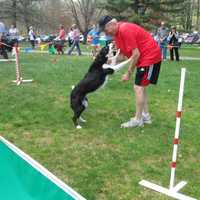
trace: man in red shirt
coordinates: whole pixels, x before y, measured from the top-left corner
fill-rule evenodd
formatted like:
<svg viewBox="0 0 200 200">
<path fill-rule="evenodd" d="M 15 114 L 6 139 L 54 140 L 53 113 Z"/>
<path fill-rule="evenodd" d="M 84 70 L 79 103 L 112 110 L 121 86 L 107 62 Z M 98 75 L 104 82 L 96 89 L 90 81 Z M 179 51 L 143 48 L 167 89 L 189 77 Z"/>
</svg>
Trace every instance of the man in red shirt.
<svg viewBox="0 0 200 200">
<path fill-rule="evenodd" d="M 161 63 L 161 54 L 160 49 L 156 42 L 149 33 L 139 26 L 135 24 L 126 22 L 117 22 L 117 20 L 112 18 L 109 16 L 103 16 L 99 21 L 99 26 L 100 30 L 105 32 L 107 35 L 112 36 L 118 49 L 120 49 L 120 53 L 129 58 L 132 57 L 132 61 L 129 67 L 127 72 L 122 77 L 122 81 L 128 81 L 130 78 L 136 66 L 136 72 L 135 79 L 134 88 L 136 99 L 136 114 L 127 122 L 120 125 L 124 128 L 133 127 L 141 127 L 146 123 L 151 124 L 151 117 L 149 113 L 148 106 L 146 87 L 150 84 L 156 84 L 158 79 Z"/>
</svg>

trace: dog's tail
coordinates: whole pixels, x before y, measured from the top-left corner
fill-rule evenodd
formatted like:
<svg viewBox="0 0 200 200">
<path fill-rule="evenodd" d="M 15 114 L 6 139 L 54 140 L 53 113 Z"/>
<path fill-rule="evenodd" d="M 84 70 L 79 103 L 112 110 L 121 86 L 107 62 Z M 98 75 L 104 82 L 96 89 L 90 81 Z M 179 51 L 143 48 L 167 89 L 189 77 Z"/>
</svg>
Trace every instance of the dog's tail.
<svg viewBox="0 0 200 200">
<path fill-rule="evenodd" d="M 72 85 L 71 87 L 72 91 L 75 87 L 75 85 Z"/>
</svg>

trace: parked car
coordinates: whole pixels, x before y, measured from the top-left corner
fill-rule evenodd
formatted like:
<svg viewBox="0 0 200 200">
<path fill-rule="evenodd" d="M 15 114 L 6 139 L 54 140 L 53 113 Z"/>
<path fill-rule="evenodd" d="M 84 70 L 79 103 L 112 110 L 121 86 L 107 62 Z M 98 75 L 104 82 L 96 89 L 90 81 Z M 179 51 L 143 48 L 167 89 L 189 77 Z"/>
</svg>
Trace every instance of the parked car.
<svg viewBox="0 0 200 200">
<path fill-rule="evenodd" d="M 43 34 L 39 36 L 42 43 L 43 42 L 49 42 L 55 39 L 56 37 L 56 36 L 51 34 L 49 35 L 47 35 Z"/>
<path fill-rule="evenodd" d="M 194 44 L 199 43 L 200 35 L 199 33 L 192 33 L 188 35 L 184 40 L 185 43 L 190 44 Z"/>
<path fill-rule="evenodd" d="M 18 36 L 18 41 L 21 42 L 26 40 L 26 38 L 22 36 Z"/>
</svg>

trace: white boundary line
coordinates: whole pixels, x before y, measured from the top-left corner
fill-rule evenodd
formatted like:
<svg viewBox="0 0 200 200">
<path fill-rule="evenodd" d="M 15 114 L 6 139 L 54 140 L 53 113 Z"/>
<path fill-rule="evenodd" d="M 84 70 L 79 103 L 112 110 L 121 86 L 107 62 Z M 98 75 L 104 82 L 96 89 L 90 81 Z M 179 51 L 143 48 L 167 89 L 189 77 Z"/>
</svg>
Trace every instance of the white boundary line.
<svg viewBox="0 0 200 200">
<path fill-rule="evenodd" d="M 0 141 L 1 141 L 5 144 L 14 152 L 29 164 L 34 168 L 39 171 L 39 172 L 50 180 L 54 183 L 64 191 L 69 194 L 74 198 L 77 200 L 87 200 L 79 194 L 70 187 L 65 184 L 64 182 L 59 179 L 53 174 L 36 161 L 33 159 L 28 155 L 11 143 L 1 136 L 0 137 Z"/>
</svg>

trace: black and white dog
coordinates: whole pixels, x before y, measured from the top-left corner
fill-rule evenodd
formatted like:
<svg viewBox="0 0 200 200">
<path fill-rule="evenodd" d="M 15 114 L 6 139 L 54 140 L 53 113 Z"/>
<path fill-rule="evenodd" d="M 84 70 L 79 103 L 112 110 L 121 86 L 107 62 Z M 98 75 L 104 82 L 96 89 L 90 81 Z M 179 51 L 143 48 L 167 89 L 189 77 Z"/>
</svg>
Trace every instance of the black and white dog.
<svg viewBox="0 0 200 200">
<path fill-rule="evenodd" d="M 0 40 L 0 55 L 2 55 L 4 59 L 8 59 L 8 52 L 11 52 L 13 48 L 17 42 L 17 40 L 15 39 L 10 40 L 10 39 L 4 36 L 2 36 Z"/>
<path fill-rule="evenodd" d="M 129 62 L 130 62 L 130 59 L 121 63 L 117 65 L 116 64 L 117 57 L 118 57 L 120 52 L 118 49 L 117 54 L 114 49 L 112 44 L 102 48 L 91 65 L 88 71 L 82 80 L 72 89 L 71 94 L 71 100 L 70 98 L 71 107 L 74 113 L 74 115 L 72 119 L 74 124 L 78 129 L 83 128 L 80 126 L 80 122 L 85 122 L 85 120 L 81 118 L 81 115 L 83 111 L 87 108 L 88 104 L 87 94 L 96 90 L 102 86 L 103 86 L 106 80 L 107 76 L 113 74 L 113 73 L 121 68 Z"/>
</svg>

